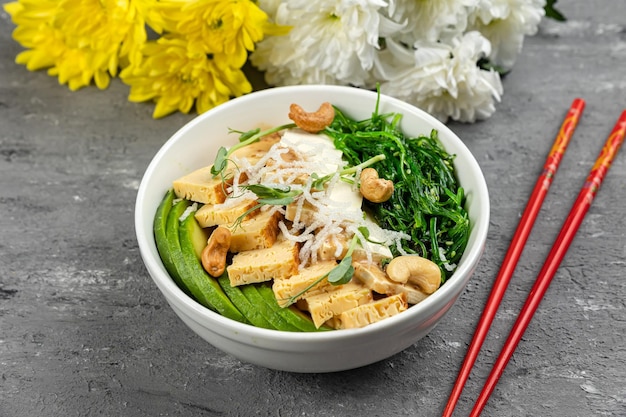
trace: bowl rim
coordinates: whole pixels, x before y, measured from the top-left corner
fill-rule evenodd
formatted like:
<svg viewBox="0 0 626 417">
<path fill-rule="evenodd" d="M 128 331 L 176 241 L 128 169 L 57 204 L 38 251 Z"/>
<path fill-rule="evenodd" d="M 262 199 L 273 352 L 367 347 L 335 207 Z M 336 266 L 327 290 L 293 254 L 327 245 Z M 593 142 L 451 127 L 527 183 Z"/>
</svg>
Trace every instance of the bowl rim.
<svg viewBox="0 0 626 417">
<path fill-rule="evenodd" d="M 448 304 L 458 297 L 463 290 L 456 292 L 456 285 L 445 285 L 449 282 L 457 283 L 464 288 L 481 256 L 486 240 L 489 225 L 490 203 L 486 181 L 478 162 L 462 140 L 449 128 L 439 120 L 423 110 L 398 99 L 381 93 L 380 100 L 398 108 L 400 112 L 409 111 L 422 118 L 440 132 L 445 131 L 454 143 L 457 157 L 462 153 L 464 161 L 477 174 L 476 185 L 481 190 L 477 193 L 483 209 L 477 216 L 478 222 L 471 226 L 470 236 L 475 234 L 477 238 L 474 246 L 466 248 L 461 262 L 452 276 L 433 294 L 420 303 L 397 315 L 361 328 L 316 332 L 292 332 L 261 328 L 227 318 L 199 304 L 180 289 L 166 271 L 160 257 L 155 258 L 149 249 L 150 245 L 156 250 L 152 229 L 146 230 L 142 219 L 145 196 L 150 191 L 147 187 L 148 180 L 157 168 L 161 159 L 178 140 L 197 125 L 219 113 L 227 111 L 249 101 L 270 97 L 280 92 L 303 94 L 310 92 L 328 91 L 329 96 L 347 93 L 369 99 L 379 94 L 375 91 L 346 86 L 324 85 L 303 85 L 299 86 L 283 86 L 260 90 L 232 99 L 193 118 L 177 130 L 159 149 L 150 161 L 143 175 L 139 186 L 135 203 L 135 230 L 141 257 L 152 278 L 169 303 L 176 301 L 179 309 L 183 306 L 197 314 L 194 320 L 200 319 L 219 324 L 223 331 L 235 334 L 239 337 L 263 338 L 270 341 L 296 343 L 340 341 L 373 334 L 398 325 L 410 326 L 414 316 L 433 308 L 436 303 Z"/>
</svg>

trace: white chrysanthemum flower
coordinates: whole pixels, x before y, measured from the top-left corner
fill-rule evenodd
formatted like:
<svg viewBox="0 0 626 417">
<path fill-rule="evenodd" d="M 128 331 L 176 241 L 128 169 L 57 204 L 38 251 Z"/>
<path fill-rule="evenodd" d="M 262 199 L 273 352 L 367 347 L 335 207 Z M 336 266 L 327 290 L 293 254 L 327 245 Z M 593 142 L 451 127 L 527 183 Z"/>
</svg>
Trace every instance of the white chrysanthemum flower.
<svg viewBox="0 0 626 417">
<path fill-rule="evenodd" d="M 469 19 L 470 23 L 468 29 L 477 30 L 491 42 L 492 50 L 488 58 L 491 63 L 505 70 L 511 70 L 522 48 L 525 35 L 534 35 L 537 31 L 538 26 L 545 13 L 545 0 L 480 0 L 478 7 L 470 14 Z"/>
<path fill-rule="evenodd" d="M 404 36 L 397 38 L 410 45 L 417 41 L 439 41 L 443 39 L 449 39 L 464 31 L 467 25 L 468 13 L 478 5 L 479 0 L 438 0 L 434 1 L 422 0 L 391 0 L 388 9 L 388 15 L 392 20 L 405 24 Z"/>
<path fill-rule="evenodd" d="M 315 67 L 301 68 L 296 72 L 292 71 L 292 67 L 288 65 L 281 65 L 276 56 L 277 51 L 285 52 L 297 49 L 290 41 L 288 37 L 274 36 L 266 39 L 258 44 L 256 50 L 250 55 L 250 62 L 258 69 L 264 72 L 265 81 L 270 85 L 278 86 L 285 85 L 315 84 L 338 85 L 344 85 L 347 83 L 341 83 L 333 76 Z"/>
<path fill-rule="evenodd" d="M 379 10 L 388 4 L 382 0 L 322 0 L 318 1 L 302 0 L 288 0 L 280 5 L 276 11 L 275 22 L 281 25 L 293 26 L 289 34 L 283 37 L 287 41 L 279 41 L 272 37 L 268 37 L 256 46 L 265 52 L 256 51 L 251 58 L 253 64 L 271 71 L 275 67 L 281 67 L 279 71 L 287 70 L 292 74 L 288 78 L 296 83 L 300 83 L 309 76 L 312 69 L 336 78 L 338 83 L 365 85 L 369 78 L 368 72 L 372 67 L 382 26 L 389 29 L 389 25 L 384 25 Z M 271 51 L 262 46 L 266 43 L 275 43 Z M 278 84 L 286 85 L 285 80 Z"/>
<path fill-rule="evenodd" d="M 305 0 L 259 0 L 258 4 L 275 24 L 292 27 L 286 36 L 267 36 L 250 56 L 251 63 L 265 73 L 265 79 L 271 85 L 316 84 L 353 85 L 372 89 L 380 82 L 382 92 L 417 105 L 444 121 L 450 119 L 467 122 L 489 118 L 495 111 L 495 103 L 500 100 L 503 90 L 499 72 L 479 67 L 480 60 L 487 59 L 493 66 L 506 70 L 511 69 L 522 48 L 524 37 L 535 34 L 545 11 L 546 0 Z"/>
<path fill-rule="evenodd" d="M 490 53 L 490 43 L 480 33 L 473 31 L 457 37 L 449 44 L 438 42 L 420 42 L 413 51 L 389 39 L 386 49 L 380 53 L 375 66 L 375 78 L 387 80 L 381 84 L 381 92 L 402 99 L 419 107 L 445 122 L 450 118 L 458 121 L 469 122 L 487 118 L 495 112 L 495 100 L 499 101 L 503 90 L 498 72 L 479 69 L 477 61 Z"/>
</svg>

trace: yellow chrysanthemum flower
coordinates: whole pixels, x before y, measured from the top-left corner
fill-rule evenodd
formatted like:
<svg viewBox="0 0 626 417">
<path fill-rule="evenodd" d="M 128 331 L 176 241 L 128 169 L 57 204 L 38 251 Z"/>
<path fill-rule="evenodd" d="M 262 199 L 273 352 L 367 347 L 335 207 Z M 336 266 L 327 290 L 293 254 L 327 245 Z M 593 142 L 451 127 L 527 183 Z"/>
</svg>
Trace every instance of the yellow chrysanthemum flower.
<svg viewBox="0 0 626 417">
<path fill-rule="evenodd" d="M 130 0 L 21 0 L 4 6 L 17 26 L 12 37 L 27 49 L 16 57 L 16 62 L 25 65 L 30 70 L 47 68 L 50 75 L 57 76 L 61 84 L 67 84 L 72 91 L 88 85 L 93 80 L 98 88 L 103 89 L 107 87 L 111 76 L 116 76 L 121 59 L 140 59 L 139 50 L 146 39 L 144 22 L 137 8 L 130 4 Z M 150 0 L 140 0 L 139 5 Z"/>
<path fill-rule="evenodd" d="M 24 47 L 29 49 L 17 55 L 16 62 L 26 66 L 28 70 L 34 71 L 53 66 L 59 54 L 59 50 L 63 43 L 63 34 L 53 27 L 51 23 L 54 19 L 58 2 L 53 0 L 21 0 L 23 1 L 4 4 L 5 10 L 12 16 L 12 20 L 17 26 L 13 33 L 13 38 Z"/>
<path fill-rule="evenodd" d="M 141 50 L 147 39 L 146 24 L 158 33 L 162 31 L 163 22 L 160 15 L 154 10 L 158 0 L 129 0 L 128 7 L 128 12 L 124 19 L 130 24 L 129 29 L 126 35 L 122 41 L 119 53 L 120 57 L 120 65 L 122 68 L 126 66 L 131 62 L 136 62 L 142 59 Z"/>
<path fill-rule="evenodd" d="M 165 27 L 168 32 L 179 34 L 189 40 L 189 48 L 192 53 L 218 54 L 224 53 L 229 55 L 236 66 L 242 66 L 246 61 L 248 51 L 253 51 L 256 43 L 263 39 L 264 35 L 286 33 L 288 28 L 274 25 L 269 22 L 267 14 L 252 0 L 197 0 L 184 2 L 171 0 L 159 2 L 157 7 L 161 8 L 165 23 Z"/>
<path fill-rule="evenodd" d="M 153 116 L 159 118 L 175 111 L 188 112 L 194 107 L 201 113 L 234 97 L 248 93 L 253 89 L 241 69 L 247 59 L 247 55 L 265 35 L 285 34 L 290 29 L 270 23 L 266 13 L 250 0 L 19 0 L 3 6 L 17 26 L 13 34 L 14 39 L 27 49 L 16 56 L 16 62 L 24 65 L 30 70 L 48 69 L 48 73 L 73 90 L 95 83 L 98 88 L 105 89 L 118 71 L 124 82 L 131 86 L 129 101 L 155 100 L 156 104 Z M 148 41 L 147 27 L 162 37 L 156 41 Z"/>
<path fill-rule="evenodd" d="M 131 87 L 129 100 L 135 102 L 154 100 L 156 104 L 153 114 L 153 118 L 160 118 L 176 111 L 187 113 L 195 106 L 198 114 L 227 101 L 234 96 L 238 96 L 251 92 L 252 87 L 239 67 L 233 65 L 230 57 L 224 54 L 209 55 L 202 53 L 192 53 L 189 48 L 189 44 L 185 39 L 169 36 L 164 36 L 157 40 L 147 42 L 142 50 L 144 57 L 140 64 L 132 65 L 124 69 L 119 76 Z"/>
</svg>

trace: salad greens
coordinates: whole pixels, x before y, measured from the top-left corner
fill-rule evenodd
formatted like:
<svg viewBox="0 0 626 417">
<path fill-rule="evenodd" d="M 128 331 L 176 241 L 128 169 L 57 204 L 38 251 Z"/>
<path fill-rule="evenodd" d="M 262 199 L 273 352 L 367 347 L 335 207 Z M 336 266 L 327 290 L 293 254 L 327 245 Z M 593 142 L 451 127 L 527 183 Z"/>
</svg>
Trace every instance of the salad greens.
<svg viewBox="0 0 626 417">
<path fill-rule="evenodd" d="M 437 130 L 432 130 L 428 136 L 407 137 L 399 127 L 403 116 L 398 113 L 380 114 L 378 101 L 372 116 L 364 120 L 354 120 L 335 106 L 335 119 L 323 132 L 333 140 L 335 147 L 343 152 L 343 156 L 350 166 L 339 172 L 340 177 L 351 175 L 368 166 L 374 165 L 380 177 L 394 182 L 394 192 L 390 199 L 383 203 L 374 203 L 364 200 L 365 207 L 382 228 L 406 232 L 412 239 L 402 241 L 402 249 L 407 253 L 420 255 L 436 263 L 442 271 L 442 283 L 451 276 L 465 249 L 469 236 L 469 216 L 464 208 L 465 194 L 456 177 L 453 164 L 454 156 L 447 153 L 439 141 Z M 303 192 L 286 186 L 271 187 L 259 184 L 244 186 L 259 196 L 259 203 L 239 218 L 239 222 L 250 212 L 265 204 L 274 205 L 284 205 L 292 202 Z M 212 170 L 213 176 L 222 175 L 229 157 L 235 150 L 257 141 L 264 135 L 294 127 L 294 124 L 286 124 L 262 132 L 258 129 L 240 133 L 240 142 L 229 150 L 221 148 L 218 153 Z M 334 174 L 318 177 L 313 173 L 312 189 L 322 189 Z M 348 271 L 343 271 L 340 264 L 333 275 L 346 276 Z M 392 252 L 395 257 L 400 254 L 397 248 L 391 247 Z M 334 279 L 338 284 L 344 279 Z"/>
<path fill-rule="evenodd" d="M 376 204 L 364 201 L 365 207 L 382 228 L 407 232 L 412 240 L 403 240 L 403 249 L 408 253 L 417 254 L 435 262 L 441 268 L 443 283 L 451 275 L 465 248 L 469 235 L 469 217 L 463 206 L 465 199 L 463 188 L 459 186 L 453 167 L 454 156 L 447 153 L 440 144 L 437 131 L 433 130 L 429 136 L 406 137 L 399 127 L 402 115 L 397 113 L 379 114 L 378 103 L 370 119 L 357 121 L 352 119 L 335 106 L 335 120 L 323 132 L 333 139 L 335 147 L 341 150 L 350 165 L 356 165 L 376 155 L 386 155 L 375 166 L 380 177 L 394 182 L 394 193 L 387 202 Z"/>
</svg>

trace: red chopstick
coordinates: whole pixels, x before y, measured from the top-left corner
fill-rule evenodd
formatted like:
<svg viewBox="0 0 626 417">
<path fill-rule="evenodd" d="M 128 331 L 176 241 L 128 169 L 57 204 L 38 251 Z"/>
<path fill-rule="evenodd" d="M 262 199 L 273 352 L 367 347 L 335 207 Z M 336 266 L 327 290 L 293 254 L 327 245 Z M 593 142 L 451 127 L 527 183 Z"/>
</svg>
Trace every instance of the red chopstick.
<svg viewBox="0 0 626 417">
<path fill-rule="evenodd" d="M 522 252 L 527 239 L 563 156 L 585 107 L 585 100 L 576 97 L 572 103 L 567 113 L 544 164 L 542 172 L 538 178 L 505 257 L 478 325 L 443 414 L 444 417 L 451 416 L 482 345 L 485 339 Z"/>
<path fill-rule="evenodd" d="M 520 313 L 478 399 L 469 417 L 476 417 L 480 415 L 486 403 L 534 314 L 569 247 L 600 186 L 626 136 L 626 110 L 624 110 L 605 143 L 555 241 Z"/>
</svg>

